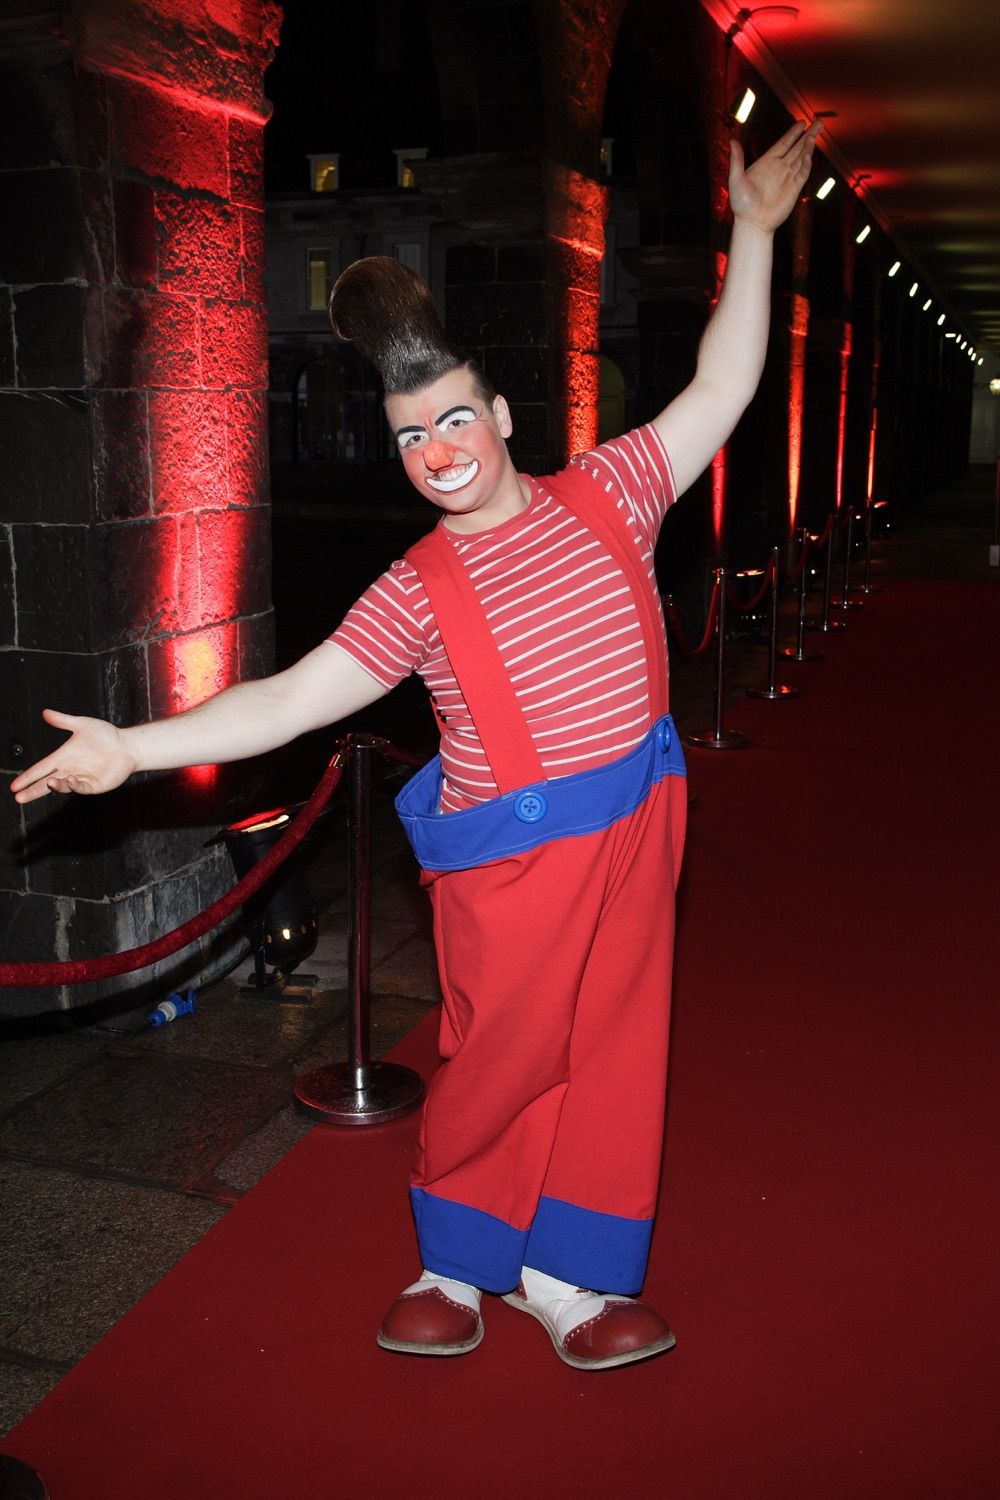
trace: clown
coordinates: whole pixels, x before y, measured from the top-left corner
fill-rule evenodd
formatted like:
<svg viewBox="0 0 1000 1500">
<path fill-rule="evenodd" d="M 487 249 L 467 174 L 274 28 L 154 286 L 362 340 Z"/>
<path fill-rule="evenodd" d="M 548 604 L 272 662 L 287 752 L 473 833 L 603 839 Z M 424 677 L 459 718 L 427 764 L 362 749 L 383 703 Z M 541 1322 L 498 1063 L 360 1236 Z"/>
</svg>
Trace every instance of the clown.
<svg viewBox="0 0 1000 1500">
<path fill-rule="evenodd" d="M 449 1357 L 473 1351 L 484 1337 L 484 1290 L 542 1323 L 562 1360 L 584 1371 L 618 1366 L 662 1352 L 675 1340 L 663 1317 L 639 1301 L 656 1207 L 664 1108 L 675 886 L 684 842 L 684 763 L 668 711 L 665 639 L 653 572 L 653 547 L 665 513 L 727 439 L 758 385 L 766 347 L 773 234 L 804 188 L 818 127 L 798 122 L 748 170 L 734 141 L 729 181 L 734 226 L 724 288 L 701 343 L 694 380 L 650 423 L 542 478 L 517 473 L 505 445 L 513 429 L 507 403 L 444 334 L 425 284 L 397 262 L 376 256 L 349 266 L 331 294 L 332 327 L 370 359 L 383 379 L 386 415 L 412 486 L 441 513 L 437 526 L 369 588 L 329 639 L 281 674 L 237 685 L 183 715 L 125 729 L 48 710 L 44 716 L 70 738 L 12 783 L 19 802 L 54 792 L 104 792 L 136 772 L 254 756 L 365 707 L 415 670 L 430 688 L 441 729 L 441 753 L 406 785 L 396 802 L 431 900 L 443 1000 L 440 1043 L 443 1062 L 428 1093 L 410 1192 L 423 1272 L 389 1307 L 377 1338 L 390 1351 Z M 614 1100 L 613 1132 L 604 1106 Z"/>
</svg>

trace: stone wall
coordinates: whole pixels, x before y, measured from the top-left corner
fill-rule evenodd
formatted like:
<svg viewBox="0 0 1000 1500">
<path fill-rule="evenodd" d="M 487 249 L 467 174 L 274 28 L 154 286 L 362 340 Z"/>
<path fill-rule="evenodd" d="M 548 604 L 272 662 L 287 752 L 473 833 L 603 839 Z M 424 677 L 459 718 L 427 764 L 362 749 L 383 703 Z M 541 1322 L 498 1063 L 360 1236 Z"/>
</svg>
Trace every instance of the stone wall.
<svg viewBox="0 0 1000 1500">
<path fill-rule="evenodd" d="M 277 13 L 265 2 L 200 7 L 194 0 L 87 0 L 68 10 L 55 34 L 46 18 L 10 20 L 0 36 L 0 107 L 7 165 L 0 182 L 0 440 L 6 461 L 0 498 L 0 690 L 5 708 L 0 769 L 11 774 L 59 742 L 39 716 L 46 705 L 131 723 L 189 707 L 233 681 L 267 671 L 272 657 L 266 434 L 266 318 L 263 295 L 262 74 L 277 39 Z M 20 810 L 5 796 L 0 815 L 0 948 L 11 961 L 81 958 L 146 942 L 189 917 L 232 880 L 223 859 L 202 847 L 226 813 L 217 767 L 142 781 L 102 799 L 45 800 Z M 5 993 L 0 1013 L 31 1013 L 107 1001 L 113 986 Z M 116 985 L 160 990 L 206 961 L 197 953 Z"/>
</svg>

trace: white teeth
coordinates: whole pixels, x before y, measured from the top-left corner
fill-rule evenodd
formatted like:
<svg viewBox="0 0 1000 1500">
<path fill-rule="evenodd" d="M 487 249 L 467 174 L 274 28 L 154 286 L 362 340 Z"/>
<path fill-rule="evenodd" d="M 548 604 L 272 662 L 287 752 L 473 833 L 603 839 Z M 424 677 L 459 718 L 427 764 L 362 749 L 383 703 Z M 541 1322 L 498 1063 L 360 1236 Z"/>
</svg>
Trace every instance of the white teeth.
<svg viewBox="0 0 1000 1500">
<path fill-rule="evenodd" d="M 427 476 L 426 481 L 430 487 L 441 493 L 450 493 L 462 488 L 473 480 L 478 473 L 480 465 L 478 461 L 474 460 L 468 465 L 452 469 L 439 474 Z"/>
</svg>

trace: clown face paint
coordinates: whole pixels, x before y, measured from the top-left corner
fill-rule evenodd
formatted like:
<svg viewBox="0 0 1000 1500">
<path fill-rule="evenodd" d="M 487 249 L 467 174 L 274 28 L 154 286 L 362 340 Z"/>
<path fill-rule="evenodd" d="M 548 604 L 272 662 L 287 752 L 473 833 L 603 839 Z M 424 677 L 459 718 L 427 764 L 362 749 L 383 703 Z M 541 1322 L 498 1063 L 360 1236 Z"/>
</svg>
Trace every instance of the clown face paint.
<svg viewBox="0 0 1000 1500">
<path fill-rule="evenodd" d="M 523 511 L 528 502 L 504 443 L 512 429 L 507 403 L 499 396 L 490 407 L 478 392 L 471 372 L 460 366 L 420 391 L 410 395 L 397 394 L 386 397 L 385 409 L 410 481 L 421 494 L 446 513 L 448 529 L 469 534 L 487 529 Z"/>
</svg>

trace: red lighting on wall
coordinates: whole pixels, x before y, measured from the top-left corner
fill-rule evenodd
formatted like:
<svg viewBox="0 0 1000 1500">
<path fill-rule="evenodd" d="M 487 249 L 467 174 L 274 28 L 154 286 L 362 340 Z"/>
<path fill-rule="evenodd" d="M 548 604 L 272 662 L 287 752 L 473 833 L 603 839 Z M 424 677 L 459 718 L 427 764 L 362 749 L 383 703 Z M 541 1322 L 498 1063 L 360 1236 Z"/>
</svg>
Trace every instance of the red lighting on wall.
<svg viewBox="0 0 1000 1500">
<path fill-rule="evenodd" d="M 221 626 L 213 629 L 164 638 L 149 645 L 151 692 L 155 714 L 172 715 L 194 707 L 239 679 L 239 658 L 237 632 L 235 626 Z M 195 766 L 185 774 L 193 784 L 203 788 L 215 781 L 216 766 Z"/>
<path fill-rule="evenodd" d="M 206 46 L 196 51 L 206 94 L 193 95 L 185 82 L 193 57 L 176 61 L 177 77 L 164 78 L 119 68 L 117 56 L 101 59 L 107 71 L 111 152 L 116 171 L 115 222 L 116 281 L 103 292 L 108 343 L 102 385 L 144 393 L 149 474 L 148 537 L 142 570 L 136 568 L 136 611 L 145 624 L 152 716 L 184 712 L 241 677 L 240 623 L 267 610 L 266 412 L 267 334 L 263 287 L 262 118 L 252 107 L 260 77 L 255 48 L 274 48 L 266 23 L 243 57 Z M 161 40 L 179 15 L 196 32 L 207 25 L 240 30 L 254 15 L 228 3 L 213 7 L 209 23 L 199 0 L 174 0 L 148 11 L 149 26 Z M 188 772 L 191 784 L 210 785 L 216 770 L 209 765 Z"/>
<path fill-rule="evenodd" d="M 878 414 L 877 410 L 872 413 L 869 436 L 867 470 L 866 479 L 866 496 L 868 504 L 871 504 L 873 498 L 875 463 L 877 440 Z"/>
<path fill-rule="evenodd" d="M 728 447 L 724 446 L 714 457 L 711 468 L 712 516 L 713 538 L 716 552 L 721 551 L 728 481 Z"/>
<path fill-rule="evenodd" d="M 177 638 L 173 641 L 174 661 L 173 679 L 178 711 L 196 706 L 228 684 L 228 664 L 224 661 L 224 642 L 209 635 L 194 635 Z"/>
<path fill-rule="evenodd" d="M 714 547 L 717 553 L 721 551 L 724 528 L 728 488 L 729 449 L 727 443 L 713 458 L 711 469 L 712 511 L 712 523 Z M 721 294 L 728 260 L 727 252 L 718 249 L 714 255 L 714 284 L 710 307 L 715 308 Z"/>
<path fill-rule="evenodd" d="M 843 476 L 846 441 L 846 429 L 849 381 L 849 372 L 853 338 L 853 331 L 851 323 L 844 323 L 840 360 L 835 477 L 835 508 L 840 511 L 843 500 Z"/>
<path fill-rule="evenodd" d="M 598 438 L 600 279 L 605 246 L 604 230 L 607 208 L 607 187 L 571 169 L 554 166 L 550 171 L 547 196 L 549 273 L 553 304 L 550 309 L 550 323 L 564 401 L 555 440 L 566 457 L 594 448 Z"/>
<path fill-rule="evenodd" d="M 803 444 L 807 346 L 811 309 L 808 292 L 812 223 L 812 207 L 809 199 L 801 199 L 791 219 L 792 245 L 792 289 L 790 297 L 788 387 L 788 502 L 789 530 L 794 531 L 798 517 Z"/>
<path fill-rule="evenodd" d="M 789 372 L 788 443 L 788 503 L 789 529 L 794 530 L 798 514 L 801 470 L 806 360 L 806 350 L 810 313 L 809 298 L 797 293 L 792 295 L 791 305 Z"/>
</svg>

